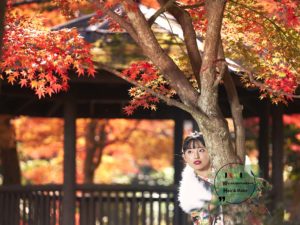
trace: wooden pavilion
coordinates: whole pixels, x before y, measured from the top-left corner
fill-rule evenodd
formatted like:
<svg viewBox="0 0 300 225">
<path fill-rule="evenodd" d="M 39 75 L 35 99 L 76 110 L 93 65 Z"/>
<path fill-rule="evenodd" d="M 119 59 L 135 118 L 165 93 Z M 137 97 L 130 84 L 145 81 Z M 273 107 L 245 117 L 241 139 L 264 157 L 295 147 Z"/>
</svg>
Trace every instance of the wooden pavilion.
<svg viewBox="0 0 300 225">
<path fill-rule="evenodd" d="M 104 70 L 98 69 L 96 77 L 92 78 L 83 77 L 77 78 L 75 74 L 71 74 L 70 87 L 69 91 L 52 97 L 39 100 L 30 90 L 10 85 L 4 81 L 0 81 L 0 114 L 21 115 L 44 117 L 63 117 L 65 122 L 64 137 L 64 182 L 62 186 L 0 187 L 0 225 L 19 224 L 20 219 L 26 224 L 54 224 L 71 225 L 75 224 L 75 212 L 79 210 L 80 224 L 123 224 L 156 224 L 154 225 L 167 224 L 182 225 L 186 224 L 186 217 L 181 213 L 176 200 L 177 185 L 179 181 L 182 164 L 180 157 L 175 156 L 180 154 L 183 135 L 183 120 L 192 120 L 188 114 L 176 108 L 160 104 L 157 111 L 138 111 L 129 117 L 125 116 L 122 109 L 129 100 L 128 94 L 129 84 Z M 75 180 L 76 128 L 75 123 L 76 119 L 81 117 L 101 118 L 167 119 L 175 120 L 174 139 L 174 187 L 151 187 L 141 186 L 137 187 L 127 186 L 76 185 Z M 283 186 L 283 114 L 300 113 L 300 100 L 292 101 L 289 106 L 272 106 L 267 100 L 261 101 L 258 97 L 260 92 L 256 89 L 247 89 L 242 87 L 237 74 L 232 73 L 237 87 L 241 103 L 244 107 L 243 113 L 245 117 L 260 117 L 259 144 L 259 164 L 263 172 L 262 176 L 274 183 L 273 200 L 278 203 L 282 198 Z M 109 42 L 114 45 L 112 34 L 106 29 L 107 23 L 97 27 L 92 27 L 86 24 L 90 16 L 86 16 L 56 28 L 76 26 L 87 40 L 94 42 L 100 39 L 99 46 Z M 225 89 L 220 88 L 220 104 L 225 117 L 231 117 Z M 272 174 L 269 174 L 269 137 L 270 133 L 272 142 L 272 163 L 273 167 Z M 18 201 L 18 212 L 16 217 L 14 212 L 15 208 Z M 158 207 L 159 214 L 155 215 L 154 207 Z M 112 53 L 111 62 L 117 62 Z M 128 40 L 128 34 L 120 34 L 124 36 Z M 269 120 L 272 120 L 272 127 L 269 126 Z M 124 56 L 118 58 L 124 61 Z M 105 208 L 100 208 L 105 203 Z M 151 218 L 149 222 L 146 218 Z"/>
</svg>

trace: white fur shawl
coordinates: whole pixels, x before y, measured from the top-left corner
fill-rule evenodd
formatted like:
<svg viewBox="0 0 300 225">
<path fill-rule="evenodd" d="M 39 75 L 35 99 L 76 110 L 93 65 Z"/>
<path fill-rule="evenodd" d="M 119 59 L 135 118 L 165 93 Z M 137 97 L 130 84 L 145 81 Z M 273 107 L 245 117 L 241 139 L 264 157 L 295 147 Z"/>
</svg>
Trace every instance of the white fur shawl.
<svg viewBox="0 0 300 225">
<path fill-rule="evenodd" d="M 186 165 L 182 173 L 182 180 L 180 181 L 179 192 L 178 198 L 180 206 L 186 213 L 188 213 L 193 209 L 198 209 L 202 207 L 206 201 L 210 201 L 212 197 L 211 190 L 206 188 L 204 184 L 204 182 L 200 182 L 197 178 L 194 172 L 193 168 L 189 167 L 191 166 Z"/>
</svg>

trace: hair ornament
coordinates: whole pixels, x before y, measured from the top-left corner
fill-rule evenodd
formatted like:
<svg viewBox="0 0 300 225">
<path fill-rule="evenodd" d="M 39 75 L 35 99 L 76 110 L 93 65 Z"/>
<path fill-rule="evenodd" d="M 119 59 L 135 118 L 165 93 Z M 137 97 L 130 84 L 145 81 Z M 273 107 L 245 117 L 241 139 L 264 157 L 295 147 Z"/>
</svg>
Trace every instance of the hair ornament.
<svg viewBox="0 0 300 225">
<path fill-rule="evenodd" d="M 189 136 L 193 138 L 196 138 L 202 136 L 202 133 L 198 132 L 199 131 L 195 131 L 193 132 L 189 135 Z"/>
</svg>

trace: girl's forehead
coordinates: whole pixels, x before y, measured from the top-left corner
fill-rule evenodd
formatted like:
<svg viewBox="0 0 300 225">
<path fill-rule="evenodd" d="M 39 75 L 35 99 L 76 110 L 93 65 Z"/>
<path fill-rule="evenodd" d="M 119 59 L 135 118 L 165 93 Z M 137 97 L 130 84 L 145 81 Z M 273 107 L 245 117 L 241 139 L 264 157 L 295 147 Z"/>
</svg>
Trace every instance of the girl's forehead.
<svg viewBox="0 0 300 225">
<path fill-rule="evenodd" d="M 201 141 L 197 140 L 191 140 L 188 144 L 188 149 L 192 149 L 201 148 L 205 147 Z"/>
<path fill-rule="evenodd" d="M 207 149 L 203 146 L 199 147 L 191 148 L 185 149 L 187 150 L 185 151 L 190 150 L 194 151 L 202 149 Z"/>
</svg>

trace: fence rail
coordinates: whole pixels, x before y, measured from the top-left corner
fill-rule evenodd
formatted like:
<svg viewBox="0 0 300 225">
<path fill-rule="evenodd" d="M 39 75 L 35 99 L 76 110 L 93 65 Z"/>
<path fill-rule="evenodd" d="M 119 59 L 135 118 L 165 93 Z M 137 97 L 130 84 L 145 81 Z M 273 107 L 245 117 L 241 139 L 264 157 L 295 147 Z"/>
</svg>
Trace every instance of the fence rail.
<svg viewBox="0 0 300 225">
<path fill-rule="evenodd" d="M 157 186 L 101 185 L 78 185 L 76 191 L 76 224 L 79 225 L 186 225 L 191 224 L 187 215 L 182 212 L 178 206 L 176 186 Z M 0 225 L 60 225 L 62 217 L 62 203 L 63 193 L 61 185 L 52 185 L 42 186 L 4 186 L 0 187 Z"/>
</svg>

